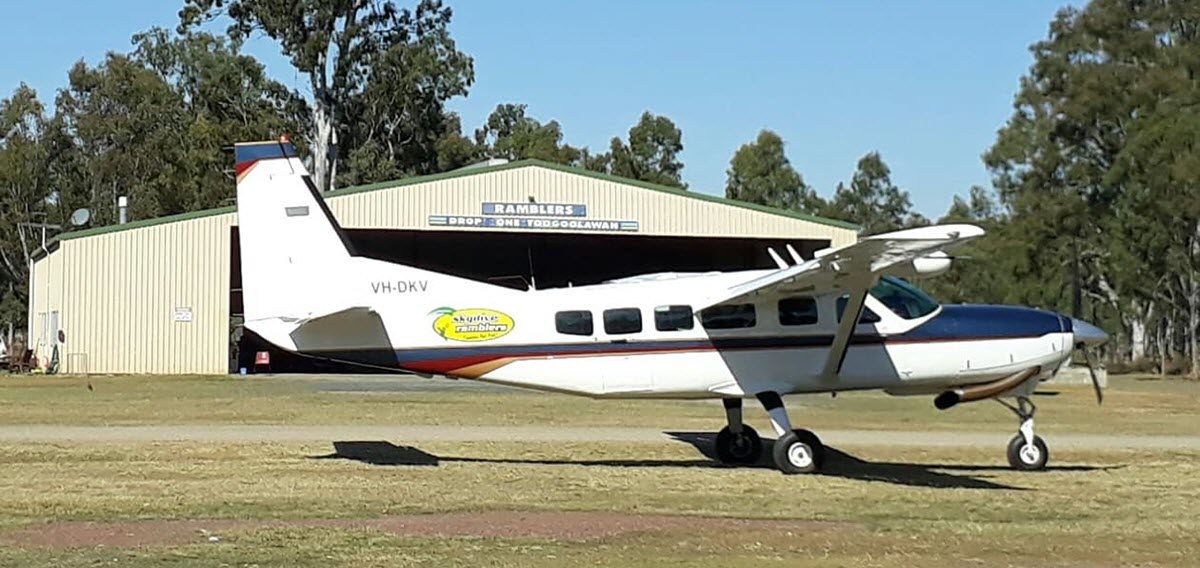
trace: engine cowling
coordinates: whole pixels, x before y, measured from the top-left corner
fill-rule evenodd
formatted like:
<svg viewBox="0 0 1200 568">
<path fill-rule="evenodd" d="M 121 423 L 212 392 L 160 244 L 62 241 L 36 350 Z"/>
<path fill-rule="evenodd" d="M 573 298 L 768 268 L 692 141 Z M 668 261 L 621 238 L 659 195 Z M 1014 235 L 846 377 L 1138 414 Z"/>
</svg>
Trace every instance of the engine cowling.
<svg viewBox="0 0 1200 568">
<path fill-rule="evenodd" d="M 912 260 L 912 263 L 917 274 L 921 276 L 934 276 L 946 272 L 951 266 L 952 260 L 947 253 L 940 251 L 936 251 L 930 255 Z"/>
<path fill-rule="evenodd" d="M 926 277 L 935 276 L 944 273 L 951 267 L 952 259 L 949 255 L 942 251 L 937 251 L 905 263 L 889 271 L 898 276 L 906 278 Z"/>
</svg>

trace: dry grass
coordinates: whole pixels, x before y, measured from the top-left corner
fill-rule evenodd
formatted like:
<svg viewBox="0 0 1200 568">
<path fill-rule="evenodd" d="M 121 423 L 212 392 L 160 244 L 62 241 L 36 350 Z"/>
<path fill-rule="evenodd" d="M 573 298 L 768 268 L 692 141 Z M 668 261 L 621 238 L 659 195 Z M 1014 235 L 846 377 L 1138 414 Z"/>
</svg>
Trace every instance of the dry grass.
<svg viewBox="0 0 1200 568">
<path fill-rule="evenodd" d="M 750 566 L 1195 566 L 1200 552 L 1200 465 L 1198 453 L 1155 451 L 1055 451 L 1053 470 L 1029 475 L 1004 468 L 1001 448 L 849 448 L 827 475 L 788 477 L 767 469 L 716 468 L 688 444 L 676 442 L 637 444 L 438 443 L 421 444 L 420 449 L 441 458 L 438 467 L 378 465 L 336 456 L 330 443 L 226 443 L 0 444 L 0 542 L 18 528 L 63 521 L 107 522 L 164 519 L 367 519 L 407 513 L 467 511 L 589 511 L 833 522 L 830 529 L 797 532 L 781 529 L 667 530 L 592 539 L 399 536 L 370 528 L 290 526 L 233 529 L 213 543 L 195 534 L 195 544 L 130 548 L 63 548 L 0 544 L 0 566 L 114 565 L 119 566 L 535 566 L 572 565 L 649 566 L 677 565 Z M 136 378 L 93 379 L 93 392 L 79 379 L 0 379 L 0 423 L 102 424 L 106 423 L 507 424 L 643 425 L 677 429 L 718 427 L 720 407 L 705 403 L 601 402 L 547 395 L 488 393 L 405 393 L 356 396 L 313 392 L 305 381 L 186 378 L 171 380 Z M 1099 411 L 1086 388 L 1064 388 L 1060 396 L 1040 399 L 1044 429 L 1117 433 L 1194 434 L 1200 431 L 1199 384 L 1118 380 Z M 805 421 L 819 428 L 1012 429 L 1012 418 L 994 405 L 968 405 L 944 414 L 927 408 L 930 401 L 863 395 L 801 399 Z M 376 444 L 375 462 L 404 462 L 411 452 Z"/>
<path fill-rule="evenodd" d="M 710 401 L 644 401 L 598 400 L 526 391 L 492 392 L 465 391 L 341 393 L 319 392 L 313 379 L 208 377 L 151 378 L 147 377 L 40 377 L 32 378 L 0 378 L 0 424 L 123 425 L 156 424 L 333 424 L 514 425 L 641 426 L 665 429 L 719 429 L 723 423 L 723 412 Z M 1043 387 L 1057 396 L 1039 397 L 1039 427 L 1045 432 L 1095 432 L 1135 434 L 1200 433 L 1200 384 L 1123 377 L 1115 379 L 1102 407 L 1097 408 L 1090 388 L 1077 386 Z M 992 403 L 969 404 L 946 411 L 935 410 L 929 397 L 893 397 L 880 393 L 843 393 L 837 399 L 822 395 L 788 397 L 796 421 L 814 429 L 838 429 L 1011 431 L 1014 420 L 1008 411 Z M 767 428 L 761 411 L 751 406 L 747 416 L 757 427 Z"/>
<path fill-rule="evenodd" d="M 311 527 L 274 527 L 223 534 L 221 544 L 206 543 L 196 534 L 196 545 L 129 550 L 10 547 L 0 553 L 0 563 L 62 565 L 120 558 L 120 565 L 153 564 L 173 559 L 209 564 L 376 565 L 453 563 L 495 565 L 550 564 L 568 557 L 606 565 L 641 565 L 708 560 L 714 565 L 736 565 L 757 558 L 821 561 L 836 565 L 955 565 L 970 557 L 986 564 L 1190 565 L 1200 550 L 1200 522 L 1193 510 L 1200 497 L 1200 470 L 1194 454 L 1133 452 L 1059 453 L 1056 463 L 1064 468 L 1038 474 L 1023 474 L 1000 468 L 994 449 L 899 452 L 882 448 L 856 450 L 855 457 L 866 461 L 836 475 L 789 478 L 767 469 L 732 469 L 703 466 L 695 450 L 685 444 L 609 445 L 427 444 L 420 448 L 443 459 L 438 467 L 372 465 L 348 459 L 312 459 L 332 453 L 328 444 L 190 444 L 0 447 L 0 526 L 11 528 L 65 520 L 368 518 L 415 512 L 557 510 L 837 521 L 847 527 L 788 535 L 783 531 L 707 531 L 702 534 L 650 533 L 592 541 L 455 537 L 437 538 L 396 537 L 378 531 Z"/>
</svg>

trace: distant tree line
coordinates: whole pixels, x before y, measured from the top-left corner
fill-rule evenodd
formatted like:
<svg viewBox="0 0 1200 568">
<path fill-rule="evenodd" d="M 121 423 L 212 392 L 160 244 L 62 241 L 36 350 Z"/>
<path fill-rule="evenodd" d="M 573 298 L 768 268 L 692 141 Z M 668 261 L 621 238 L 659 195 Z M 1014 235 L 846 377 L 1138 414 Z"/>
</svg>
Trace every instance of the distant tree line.
<svg viewBox="0 0 1200 568">
<path fill-rule="evenodd" d="M 419 0 L 409 8 L 388 0 L 184 0 L 176 30 L 154 28 L 134 36 L 129 53 L 110 53 L 95 66 L 77 62 L 51 104 L 23 84 L 0 102 L 0 324 L 25 325 L 27 254 L 40 243 L 21 223 L 66 224 L 72 211 L 85 206 L 93 212 L 92 227 L 116 222 L 118 196 L 129 196 L 133 220 L 230 204 L 233 198 L 226 147 L 233 142 L 293 134 L 321 189 L 446 171 L 490 158 L 533 158 L 683 189 L 682 132 L 669 118 L 646 111 L 628 131 L 599 152 L 569 145 L 558 122 L 534 119 L 525 104 L 502 103 L 470 133 L 445 103 L 467 93 L 475 80 L 473 58 L 459 50 L 448 29 L 453 12 L 439 0 Z M 1012 116 L 983 156 L 997 190 L 971 187 L 937 220 L 979 223 L 989 236 L 956 253 L 965 258 L 951 272 L 923 284 L 943 301 L 1005 302 L 1040 306 L 1096 321 L 1115 335 L 1108 359 L 1168 371 L 1200 368 L 1200 90 L 1198 86 L 1200 3 L 1094 0 L 1082 8 L 1063 8 L 1050 24 L 1048 38 L 1031 46 L 1036 61 L 1020 82 Z M 727 197 L 859 223 L 867 234 L 926 224 L 877 151 L 863 155 L 849 179 L 823 198 L 788 161 L 781 136 L 767 129 L 735 151 L 727 172 Z M 275 40 L 308 87 L 307 97 L 267 75 L 261 62 L 242 52 L 243 42 L 254 34 Z"/>
</svg>

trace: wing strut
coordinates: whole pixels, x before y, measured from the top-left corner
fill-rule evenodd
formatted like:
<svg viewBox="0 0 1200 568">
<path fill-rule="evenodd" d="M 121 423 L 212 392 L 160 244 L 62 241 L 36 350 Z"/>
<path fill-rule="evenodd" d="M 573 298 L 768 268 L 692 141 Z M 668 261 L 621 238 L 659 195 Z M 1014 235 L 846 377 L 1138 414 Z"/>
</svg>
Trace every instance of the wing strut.
<svg viewBox="0 0 1200 568">
<path fill-rule="evenodd" d="M 836 378 L 840 372 L 851 340 L 865 305 L 865 298 L 870 288 L 864 286 L 850 290 L 849 298 L 830 348 L 821 377 L 830 380 Z"/>
</svg>

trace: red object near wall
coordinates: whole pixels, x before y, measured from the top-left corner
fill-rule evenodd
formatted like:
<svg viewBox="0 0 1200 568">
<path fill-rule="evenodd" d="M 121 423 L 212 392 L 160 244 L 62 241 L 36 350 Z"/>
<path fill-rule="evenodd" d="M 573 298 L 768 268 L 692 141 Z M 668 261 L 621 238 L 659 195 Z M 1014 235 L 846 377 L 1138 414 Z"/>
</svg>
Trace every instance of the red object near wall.
<svg viewBox="0 0 1200 568">
<path fill-rule="evenodd" d="M 255 357 L 255 371 L 257 372 L 259 368 L 265 366 L 268 372 L 270 372 L 270 353 L 267 351 L 257 351 Z"/>
</svg>

